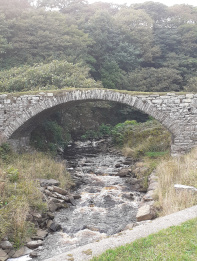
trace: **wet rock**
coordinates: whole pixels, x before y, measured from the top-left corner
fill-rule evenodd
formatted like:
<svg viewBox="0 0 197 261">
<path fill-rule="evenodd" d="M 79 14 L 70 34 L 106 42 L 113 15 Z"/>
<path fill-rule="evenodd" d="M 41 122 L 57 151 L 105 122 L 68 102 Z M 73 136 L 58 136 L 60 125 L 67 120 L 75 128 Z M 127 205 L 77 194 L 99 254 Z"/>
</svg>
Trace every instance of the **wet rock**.
<svg viewBox="0 0 197 261">
<path fill-rule="evenodd" d="M 121 163 L 120 165 L 119 163 L 115 165 L 115 168 L 120 168 L 121 167 Z"/>
<path fill-rule="evenodd" d="M 81 197 L 81 195 L 80 194 L 77 194 L 73 195 L 73 198 L 76 199 L 80 199 Z"/>
<path fill-rule="evenodd" d="M 32 251 L 30 254 L 31 259 L 32 258 L 34 258 L 38 257 L 38 253 L 36 251 Z"/>
<path fill-rule="evenodd" d="M 0 246 L 3 250 L 10 249 L 8 250 L 13 249 L 13 245 L 8 241 L 2 241 L 0 245 Z"/>
<path fill-rule="evenodd" d="M 48 179 L 50 180 L 44 179 L 39 179 L 40 185 L 41 187 L 54 186 L 59 186 L 60 182 L 54 179 Z"/>
<path fill-rule="evenodd" d="M 0 261 L 4 261 L 7 260 L 9 256 L 7 254 L 3 249 L 0 249 Z"/>
<path fill-rule="evenodd" d="M 31 249 L 34 249 L 38 247 L 43 245 L 43 241 L 41 240 L 37 240 L 35 241 L 31 241 L 26 244 L 27 247 Z"/>
<path fill-rule="evenodd" d="M 52 222 L 49 227 L 49 229 L 53 232 L 55 232 L 61 230 L 61 228 L 62 228 L 60 224 L 53 222 Z"/>
<path fill-rule="evenodd" d="M 126 177 L 130 176 L 131 172 L 131 169 L 121 169 L 118 173 L 117 175 L 116 173 L 117 176 L 122 177 Z"/>
<path fill-rule="evenodd" d="M 138 209 L 137 215 L 136 218 L 139 223 L 139 221 L 150 220 L 154 218 L 154 214 L 152 210 L 151 206 L 146 204 L 147 205 L 144 205 Z"/>
<path fill-rule="evenodd" d="M 76 205 L 75 201 L 73 197 L 70 197 L 69 199 L 72 205 L 75 206 Z"/>
<path fill-rule="evenodd" d="M 55 215 L 51 212 L 47 212 L 47 215 L 50 219 L 54 219 L 55 217 Z"/>
<path fill-rule="evenodd" d="M 25 247 L 21 247 L 20 249 L 16 251 L 14 255 L 11 257 L 16 258 L 17 258 L 24 255 L 25 253 Z M 0 260 L 1 260 L 1 259 L 0 258 Z"/>
</svg>

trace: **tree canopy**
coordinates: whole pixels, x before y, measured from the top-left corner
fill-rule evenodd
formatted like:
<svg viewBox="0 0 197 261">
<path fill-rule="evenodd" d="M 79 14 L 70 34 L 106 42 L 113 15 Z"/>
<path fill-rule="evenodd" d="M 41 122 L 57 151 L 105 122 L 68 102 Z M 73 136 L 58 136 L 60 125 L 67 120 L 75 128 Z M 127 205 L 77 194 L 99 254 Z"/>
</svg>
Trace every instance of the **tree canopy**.
<svg viewBox="0 0 197 261">
<path fill-rule="evenodd" d="M 61 88 L 65 85 L 74 86 L 68 82 L 67 74 L 63 70 L 61 76 L 55 70 L 52 74 L 60 80 L 54 82 L 50 80 L 37 81 L 44 70 L 48 76 L 51 72 L 48 68 L 55 64 L 66 64 L 69 73 L 71 68 L 77 72 L 80 67 L 79 78 L 84 74 L 84 83 L 88 85 L 87 79 L 93 86 L 97 86 L 96 81 L 102 82 L 104 88 L 111 88 L 144 91 L 167 91 L 174 90 L 179 91 L 185 88 L 189 90 L 194 88 L 197 76 L 197 8 L 189 5 L 177 5 L 169 7 L 162 4 L 149 1 L 141 4 L 133 4 L 129 6 L 98 2 L 90 5 L 87 0 L 0 0 L 0 90 L 13 91 L 37 88 L 29 82 L 37 82 L 37 86 L 44 88 Z M 14 88 L 10 81 L 11 77 L 18 87 Z M 84 86 L 80 80 L 78 86 Z M 38 64 L 42 70 L 38 70 Z M 20 85 L 16 84 L 16 78 Z"/>
</svg>

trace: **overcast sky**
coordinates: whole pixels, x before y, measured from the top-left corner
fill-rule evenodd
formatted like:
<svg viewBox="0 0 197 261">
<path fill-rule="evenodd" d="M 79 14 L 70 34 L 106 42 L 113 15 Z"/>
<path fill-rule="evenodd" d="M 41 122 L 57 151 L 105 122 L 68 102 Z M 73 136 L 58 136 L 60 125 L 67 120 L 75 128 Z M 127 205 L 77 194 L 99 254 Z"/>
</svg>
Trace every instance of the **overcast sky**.
<svg viewBox="0 0 197 261">
<path fill-rule="evenodd" d="M 187 4 L 195 6 L 197 6 L 197 0 L 161 0 L 155 1 L 157 0 L 152 0 L 154 2 L 159 2 L 164 4 L 170 6 L 177 4 Z M 145 0 L 87 0 L 90 2 L 88 3 L 101 2 L 106 2 L 119 4 L 123 4 L 125 3 L 129 5 L 135 3 L 142 3 L 147 1 Z M 150 1 L 152 1 L 150 0 L 148 0 Z"/>
</svg>

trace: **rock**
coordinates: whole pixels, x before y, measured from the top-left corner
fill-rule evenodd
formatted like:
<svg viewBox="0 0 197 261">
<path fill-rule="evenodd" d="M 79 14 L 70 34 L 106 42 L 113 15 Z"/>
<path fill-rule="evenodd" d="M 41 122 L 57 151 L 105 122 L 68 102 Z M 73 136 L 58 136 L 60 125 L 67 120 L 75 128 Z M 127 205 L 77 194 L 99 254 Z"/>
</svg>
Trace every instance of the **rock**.
<svg viewBox="0 0 197 261">
<path fill-rule="evenodd" d="M 71 204 L 74 206 L 76 205 L 74 198 L 71 196 L 69 199 Z"/>
<path fill-rule="evenodd" d="M 0 249 L 0 261 L 4 261 L 7 260 L 9 256 L 7 254 L 3 249 Z"/>
<path fill-rule="evenodd" d="M 59 187 L 55 186 L 53 186 L 53 191 L 54 191 L 60 194 L 64 195 L 68 195 L 68 192 L 65 190 Z"/>
<path fill-rule="evenodd" d="M 116 164 L 115 167 L 116 168 L 120 168 L 122 166 L 120 164 Z"/>
<path fill-rule="evenodd" d="M 69 202 L 69 196 L 64 196 L 56 192 L 54 192 L 53 195 L 57 198 L 59 198 L 65 201 Z"/>
<path fill-rule="evenodd" d="M 47 222 L 47 228 L 51 227 L 50 226 L 53 222 L 54 221 L 50 220 Z"/>
<path fill-rule="evenodd" d="M 49 209 L 51 212 L 55 212 L 58 208 L 58 206 L 51 200 L 49 200 L 48 205 Z"/>
<path fill-rule="evenodd" d="M 130 176 L 131 172 L 131 169 L 128 169 L 124 168 L 126 169 L 121 169 L 118 173 L 117 175 L 116 173 L 116 176 L 123 177 Z"/>
<path fill-rule="evenodd" d="M 38 229 L 36 233 L 37 235 L 38 236 L 43 238 L 43 239 L 48 235 L 48 231 L 46 230 L 39 229 L 39 231 Z"/>
<path fill-rule="evenodd" d="M 148 191 L 152 190 L 156 190 L 158 186 L 158 182 L 153 182 L 152 184 L 151 182 L 148 188 Z"/>
<path fill-rule="evenodd" d="M 39 221 L 43 220 L 42 219 L 42 217 L 40 213 L 34 212 L 33 211 L 32 215 L 34 219 L 34 220 Z"/>
<path fill-rule="evenodd" d="M 154 218 L 154 214 L 150 205 L 143 205 L 143 206 L 139 208 L 137 214 L 136 218 L 139 223 L 139 221 L 150 220 Z"/>
<path fill-rule="evenodd" d="M 81 197 L 81 195 L 80 194 L 77 194 L 73 195 L 73 198 L 76 199 L 80 199 Z"/>
<path fill-rule="evenodd" d="M 52 179 L 46 180 L 48 179 L 39 179 L 40 185 L 41 187 L 54 186 L 59 186 L 60 182 L 56 180 Z"/>
<path fill-rule="evenodd" d="M 15 258 L 19 258 L 17 257 L 23 256 L 30 253 L 31 251 L 33 251 L 28 248 L 24 246 L 22 247 L 18 250 L 17 250 L 13 256 L 11 257 Z"/>
<path fill-rule="evenodd" d="M 53 193 L 46 189 L 44 192 L 47 196 L 52 197 L 57 197 L 57 196 L 53 194 Z"/>
<path fill-rule="evenodd" d="M 30 254 L 30 257 L 34 258 L 38 257 L 38 253 L 36 251 L 32 251 Z"/>
<path fill-rule="evenodd" d="M 12 255 L 14 255 L 16 251 L 13 249 L 11 251 L 10 249 L 8 253 L 7 253 L 10 258 L 14 256 Z"/>
<path fill-rule="evenodd" d="M 54 232 L 58 231 L 62 228 L 61 225 L 54 222 L 52 222 L 49 227 L 50 230 Z"/>
<path fill-rule="evenodd" d="M 13 249 L 13 245 L 8 241 L 2 241 L 0 245 L 0 246 L 3 250 L 7 249 L 11 250 L 9 249 Z"/>
<path fill-rule="evenodd" d="M 151 190 L 149 191 L 144 195 L 143 200 L 146 201 L 153 201 L 153 198 L 154 192 L 155 191 Z"/>
<path fill-rule="evenodd" d="M 140 183 L 140 182 L 141 181 L 136 178 L 130 178 L 128 181 L 129 184 L 134 185 Z"/>
<path fill-rule="evenodd" d="M 131 224 L 127 224 L 123 230 L 132 230 L 134 226 L 134 224 L 132 222 Z"/>
<path fill-rule="evenodd" d="M 186 191 L 196 192 L 197 194 L 197 188 L 196 188 L 192 186 L 188 186 L 179 184 L 175 184 L 174 187 L 177 191 L 181 191 L 188 190 Z"/>
<path fill-rule="evenodd" d="M 42 240 L 39 240 L 35 241 L 31 241 L 26 244 L 28 248 L 33 249 L 37 248 L 38 247 L 43 245 L 43 241 Z"/>
<path fill-rule="evenodd" d="M 59 203 L 63 203 L 64 201 L 65 200 L 54 198 L 49 199 L 55 203 L 55 204 Z"/>
<path fill-rule="evenodd" d="M 55 217 L 55 215 L 51 212 L 47 212 L 47 214 L 50 219 L 54 219 Z"/>
</svg>

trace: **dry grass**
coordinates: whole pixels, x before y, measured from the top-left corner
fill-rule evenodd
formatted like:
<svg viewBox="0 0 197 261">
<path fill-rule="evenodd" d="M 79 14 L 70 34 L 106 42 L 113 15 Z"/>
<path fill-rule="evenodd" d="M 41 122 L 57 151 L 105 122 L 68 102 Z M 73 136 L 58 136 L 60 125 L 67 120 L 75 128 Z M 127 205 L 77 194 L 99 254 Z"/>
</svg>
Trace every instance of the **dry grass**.
<svg viewBox="0 0 197 261">
<path fill-rule="evenodd" d="M 29 237 L 34 231 L 34 225 L 26 220 L 30 210 L 33 210 L 43 214 L 47 209 L 47 205 L 43 202 L 38 179 L 40 178 L 49 179 L 51 178 L 59 180 L 62 188 L 68 188 L 73 184 L 70 177 L 65 168 L 65 164 L 57 162 L 48 155 L 41 153 L 28 153 L 20 155 L 12 153 L 7 149 L 1 147 L 0 154 L 0 240 L 7 235 L 17 248 L 18 247 L 25 242 L 25 238 Z"/>
<path fill-rule="evenodd" d="M 175 158 L 171 158 L 167 160 L 162 160 L 160 164 L 157 167 L 156 172 L 159 178 L 159 184 L 157 194 L 157 203 L 161 211 L 159 215 L 167 215 L 174 212 L 190 207 L 197 204 L 197 194 L 192 192 L 186 191 L 176 191 L 174 188 L 174 184 L 179 184 L 197 187 L 197 147 L 188 154 L 181 157 Z"/>
</svg>

